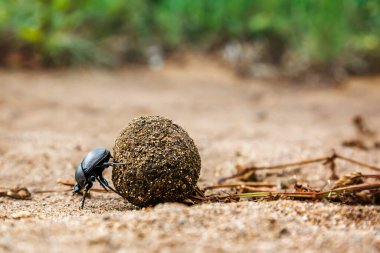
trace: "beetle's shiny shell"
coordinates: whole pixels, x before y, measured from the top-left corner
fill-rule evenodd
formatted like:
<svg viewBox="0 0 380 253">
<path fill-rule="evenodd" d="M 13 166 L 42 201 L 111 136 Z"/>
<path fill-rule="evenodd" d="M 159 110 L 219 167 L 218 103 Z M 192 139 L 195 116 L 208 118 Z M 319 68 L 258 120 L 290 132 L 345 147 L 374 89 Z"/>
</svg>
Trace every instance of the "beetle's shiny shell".
<svg viewBox="0 0 380 253">
<path fill-rule="evenodd" d="M 79 186 L 82 188 L 86 185 L 88 176 L 92 175 L 97 172 L 96 170 L 98 165 L 100 165 L 106 162 L 108 162 L 111 156 L 110 151 L 104 148 L 100 147 L 98 147 L 89 152 L 83 159 L 81 163 L 77 166 L 75 174 L 75 179 Z M 102 170 L 101 168 L 99 172 L 103 171 Z"/>
<path fill-rule="evenodd" d="M 86 155 L 81 163 L 82 168 L 85 174 L 91 173 L 94 168 L 100 164 L 101 164 L 108 161 L 110 157 L 110 151 L 107 150 L 107 149 L 100 147 L 94 149 Z"/>
<path fill-rule="evenodd" d="M 86 185 L 87 181 L 87 180 L 83 171 L 82 166 L 83 165 L 79 164 L 76 169 L 75 174 L 75 179 L 80 188 L 82 188 Z"/>
</svg>

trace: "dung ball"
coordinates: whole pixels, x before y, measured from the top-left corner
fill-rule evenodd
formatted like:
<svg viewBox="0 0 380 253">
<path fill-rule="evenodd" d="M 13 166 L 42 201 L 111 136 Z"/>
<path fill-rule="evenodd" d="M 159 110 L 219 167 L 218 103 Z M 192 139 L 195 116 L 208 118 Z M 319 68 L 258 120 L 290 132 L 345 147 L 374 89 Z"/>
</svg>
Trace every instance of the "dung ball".
<svg viewBox="0 0 380 253">
<path fill-rule="evenodd" d="M 123 129 L 115 141 L 114 152 L 114 160 L 118 162 L 125 163 L 124 165 L 114 165 L 112 173 L 112 180 L 116 189 L 126 200 L 135 205 L 142 207 L 164 202 L 168 202 L 181 201 L 194 192 L 200 173 L 201 165 L 201 159 L 197 148 L 193 140 L 183 128 L 166 118 L 158 116 L 148 116 L 134 119 L 130 124 Z"/>
</svg>

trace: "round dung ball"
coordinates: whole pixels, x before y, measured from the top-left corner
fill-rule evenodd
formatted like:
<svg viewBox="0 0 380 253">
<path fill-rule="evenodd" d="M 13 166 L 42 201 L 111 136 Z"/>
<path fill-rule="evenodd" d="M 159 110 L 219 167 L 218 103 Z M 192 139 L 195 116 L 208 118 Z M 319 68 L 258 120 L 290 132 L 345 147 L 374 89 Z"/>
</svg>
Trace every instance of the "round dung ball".
<svg viewBox="0 0 380 253">
<path fill-rule="evenodd" d="M 158 116 L 147 116 L 134 119 L 128 126 L 123 129 L 115 141 L 114 152 L 114 161 L 124 163 L 126 165 L 114 165 L 112 173 L 112 180 L 116 189 L 126 200 L 135 205 L 142 207 L 164 202 L 181 201 L 194 192 L 199 177 L 201 166 L 201 159 L 197 148 L 192 139 L 184 129 L 170 120 L 166 118 Z"/>
</svg>

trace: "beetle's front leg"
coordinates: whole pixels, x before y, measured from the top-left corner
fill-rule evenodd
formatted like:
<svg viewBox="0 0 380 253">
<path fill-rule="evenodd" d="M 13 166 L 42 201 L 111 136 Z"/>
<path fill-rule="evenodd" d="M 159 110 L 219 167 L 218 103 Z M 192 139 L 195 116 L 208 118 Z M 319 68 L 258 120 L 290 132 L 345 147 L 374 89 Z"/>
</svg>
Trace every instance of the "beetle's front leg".
<svg viewBox="0 0 380 253">
<path fill-rule="evenodd" d="M 88 192 L 93 185 L 92 181 L 88 181 L 87 185 L 86 185 L 84 190 L 83 192 L 83 196 L 81 204 L 81 209 L 83 209 L 85 200 L 86 198 L 86 196 Z"/>
</svg>

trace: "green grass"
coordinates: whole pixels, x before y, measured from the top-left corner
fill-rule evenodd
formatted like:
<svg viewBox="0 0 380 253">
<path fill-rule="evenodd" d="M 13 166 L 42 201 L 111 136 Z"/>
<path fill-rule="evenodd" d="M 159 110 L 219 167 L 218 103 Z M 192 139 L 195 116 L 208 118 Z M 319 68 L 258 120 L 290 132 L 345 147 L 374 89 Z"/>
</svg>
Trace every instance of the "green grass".
<svg viewBox="0 0 380 253">
<path fill-rule="evenodd" d="M 339 61 L 349 65 L 353 59 L 380 59 L 380 1 L 376 0 L 220 0 L 86 0 L 79 1 L 63 0 L 0 0 L 0 46 L 8 51 L 28 50 L 39 56 L 45 65 L 114 65 L 134 60 L 134 57 L 144 57 L 144 51 L 148 46 L 157 45 L 169 50 L 178 50 L 184 48 L 205 49 L 214 48 L 231 41 L 240 41 L 251 42 L 261 39 L 282 41 L 285 49 L 293 53 L 302 61 L 306 61 L 318 65 L 328 65 Z"/>
</svg>

